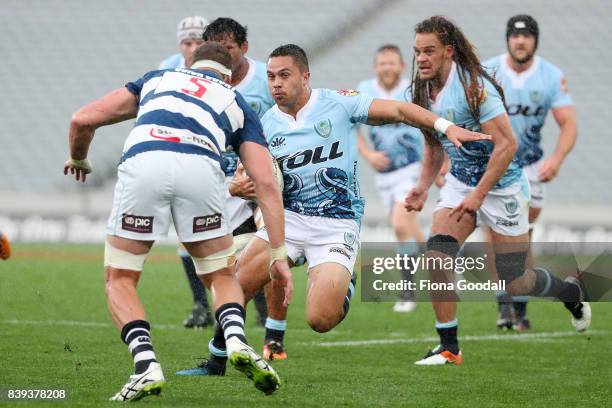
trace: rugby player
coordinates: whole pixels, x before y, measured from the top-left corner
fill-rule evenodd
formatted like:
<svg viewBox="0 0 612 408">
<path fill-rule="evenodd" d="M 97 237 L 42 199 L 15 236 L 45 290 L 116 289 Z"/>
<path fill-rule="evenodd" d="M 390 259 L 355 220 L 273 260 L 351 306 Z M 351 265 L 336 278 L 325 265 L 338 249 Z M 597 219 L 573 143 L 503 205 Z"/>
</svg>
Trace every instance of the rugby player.
<svg viewBox="0 0 612 408">
<path fill-rule="evenodd" d="M 419 129 L 402 124 L 389 124 L 383 126 L 373 127 L 361 126 L 358 131 L 358 145 L 359 151 L 377 173 L 375 180 L 379 195 L 388 213 L 390 222 L 398 242 L 398 252 L 410 256 L 416 255 L 418 248 L 418 242 L 424 242 L 424 235 L 415 213 L 409 213 L 404 210 L 403 203 L 405 196 L 415 185 L 420 173 L 420 163 L 422 155 L 422 134 Z M 405 101 L 410 100 L 409 83 L 403 76 L 405 69 L 404 60 L 398 45 L 387 44 L 380 47 L 375 54 L 374 63 L 375 78 L 361 82 L 358 87 L 359 91 L 377 98 Z M 412 312 L 416 307 L 413 291 L 405 290 L 393 307 L 394 312 Z M 411 282 L 413 275 L 410 269 L 401 269 L 403 279 Z M 373 150 L 364 139 L 364 134 L 368 136 L 373 147 Z"/>
<path fill-rule="evenodd" d="M 11 255 L 11 247 L 10 242 L 6 234 L 1 231 L 0 232 L 0 259 L 5 260 L 9 259 Z"/>
<path fill-rule="evenodd" d="M 166 69 L 185 68 L 189 58 L 197 47 L 203 43 L 202 35 L 209 22 L 203 17 L 195 15 L 186 17 L 178 23 L 176 36 L 179 44 L 180 52 L 172 55 L 163 60 L 159 65 L 158 69 Z"/>
<path fill-rule="evenodd" d="M 259 119 L 243 98 L 227 84 L 231 75 L 231 57 L 225 46 L 213 42 L 204 44 L 194 51 L 192 68 L 153 71 L 81 109 L 73 115 L 69 134 L 70 158 L 65 164 L 64 172 L 84 182 L 92 168 L 86 156 L 96 128 L 136 117 L 136 122 L 126 141 L 119 167 L 113 205 L 107 228 L 105 251 L 106 296 L 110 314 L 134 360 L 135 371 L 121 391 L 110 399 L 119 401 L 134 400 L 160 392 L 164 384 L 164 376 L 153 349 L 150 334 L 150 326 L 137 293 L 136 287 L 148 253 L 155 240 L 166 236 L 171 219 L 180 240 L 192 257 L 198 273 L 213 295 L 217 322 L 225 337 L 230 363 L 252 380 L 257 388 L 269 395 L 281 385 L 278 376 L 247 344 L 244 329 L 244 296 L 233 270 L 235 259 L 231 225 L 226 211 L 224 164 L 221 154 L 228 145 L 238 152 L 244 166 L 255 183 L 255 189 L 273 246 L 270 275 L 281 282 L 288 300 L 292 289 L 291 277 L 284 253 L 284 223 L 280 191 L 273 175 L 272 164 Z"/>
<path fill-rule="evenodd" d="M 491 141 L 479 141 L 465 144 L 459 148 L 439 132 L 433 134 L 425 130 L 425 145 L 422 170 L 418 184 L 407 196 L 405 202 L 407 211 L 420 211 L 424 206 L 428 193 L 442 165 L 445 150 L 450 160 L 450 167 L 433 217 L 430 236 L 427 242 L 428 256 L 442 258 L 444 264 L 449 257 L 454 258 L 465 240 L 474 230 L 478 221 L 490 227 L 497 271 L 501 279 L 505 280 L 509 294 L 554 297 L 562 301 L 571 314 L 571 321 L 577 331 L 587 330 L 591 320 L 590 306 L 584 299 L 583 289 L 578 277 L 569 277 L 564 281 L 554 276 L 544 268 L 525 268 L 529 242 L 528 219 L 529 185 L 515 158 L 517 144 L 504 106 L 502 89 L 481 65 L 473 46 L 458 27 L 444 17 L 434 16 L 417 24 L 415 28 L 414 50 L 415 68 L 412 84 L 413 102 L 460 123 L 467 129 L 484 132 L 492 136 Z M 457 335 L 456 303 L 446 293 L 432 292 L 432 300 L 440 343 L 415 364 L 424 365 L 461 364 L 463 358 L 460 351 Z M 440 282 L 452 282 L 452 271 L 432 269 L 429 279 Z"/>
<path fill-rule="evenodd" d="M 415 126 L 442 130 L 459 147 L 462 141 L 488 139 L 489 136 L 465 130 L 414 104 L 390 100 L 376 99 L 353 90 L 337 91 L 326 89 L 310 89 L 310 74 L 307 56 L 298 45 L 288 44 L 276 48 L 270 55 L 267 67 L 268 83 L 276 104 L 261 118 L 272 155 L 278 160 L 284 175 L 284 195 L 287 259 L 292 267 L 308 263 L 308 276 L 306 304 L 306 321 L 312 329 L 321 333 L 329 331 L 343 320 L 348 313 L 350 301 L 355 289 L 354 265 L 359 248 L 360 219 L 363 213 L 364 202 L 359 193 L 357 162 L 357 144 L 354 135 L 356 123 L 381 124 L 399 122 Z M 251 299 L 260 289 L 271 281 L 267 265 L 276 255 L 267 227 L 259 230 L 248 244 L 237 263 L 237 272 L 246 299 Z M 209 345 L 211 355 L 206 364 L 207 375 L 224 375 L 228 349 L 221 330 L 217 330 Z M 277 307 L 288 307 L 287 301 Z M 273 289 L 279 288 L 274 281 Z"/>
<path fill-rule="evenodd" d="M 534 225 L 542 210 L 544 198 L 544 183 L 548 183 L 556 177 L 562 164 L 576 142 L 577 132 L 576 114 L 572 99 L 568 91 L 565 77 L 559 68 L 536 54 L 539 37 L 539 29 L 537 21 L 529 15 L 515 15 L 508 20 L 506 30 L 506 43 L 508 52 L 488 60 L 483 64 L 495 78 L 503 89 L 510 122 L 518 141 L 517 162 L 523 169 L 530 184 L 531 200 L 529 206 L 529 235 L 531 239 Z M 506 293 L 499 293 L 498 298 L 500 316 L 497 323 L 500 328 L 528 329 L 532 326 L 526 315 L 527 298 L 514 298 L 512 303 L 505 301 Z M 550 110 L 559 128 L 559 136 L 555 151 L 545 159 L 541 143 L 541 131 Z M 528 265 L 532 267 L 533 263 L 530 249 Z"/>
</svg>

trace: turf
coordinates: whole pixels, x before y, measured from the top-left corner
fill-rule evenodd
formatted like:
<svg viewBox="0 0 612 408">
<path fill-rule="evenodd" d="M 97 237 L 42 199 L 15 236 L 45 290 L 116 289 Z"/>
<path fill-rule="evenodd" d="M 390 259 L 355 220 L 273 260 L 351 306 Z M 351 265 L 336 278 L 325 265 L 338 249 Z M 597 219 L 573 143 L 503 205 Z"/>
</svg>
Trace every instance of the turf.
<svg viewBox="0 0 612 408">
<path fill-rule="evenodd" d="M 190 293 L 173 247 L 155 248 L 141 280 L 140 292 L 152 326 L 152 336 L 157 355 L 165 371 L 166 386 L 160 397 L 150 397 L 138 403 L 153 406 L 299 406 L 403 406 L 441 406 L 466 407 L 527 406 L 532 407 L 609 406 L 612 399 L 610 383 L 612 368 L 608 361 L 611 342 L 612 303 L 594 304 L 592 332 L 573 336 L 567 312 L 558 304 L 543 302 L 530 304 L 529 314 L 535 326 L 531 333 L 567 332 L 554 337 L 548 335 L 517 338 L 512 335 L 499 335 L 495 328 L 496 308 L 492 302 L 460 304 L 460 335 L 476 337 L 461 343 L 465 361 L 461 367 L 417 367 L 413 365 L 434 342 L 422 339 L 434 336 L 431 307 L 423 302 L 413 314 L 392 313 L 390 303 L 362 303 L 357 292 L 348 318 L 335 330 L 323 335 L 312 332 L 304 322 L 305 272 L 295 270 L 296 293 L 290 312 L 287 338 L 289 360 L 274 363 L 283 381 L 283 387 L 271 397 L 262 395 L 239 373 L 230 369 L 225 378 L 186 378 L 173 375 L 174 371 L 194 365 L 198 358 L 207 356 L 206 345 L 212 330 L 193 331 L 182 328 L 181 323 L 190 310 Z M 31 403 L 52 406 L 105 406 L 109 397 L 118 391 L 130 375 L 132 364 L 128 353 L 111 323 L 105 305 L 101 246 L 15 245 L 13 259 L 0 264 L 0 389 L 66 389 L 70 395 L 66 401 Z M 263 330 L 255 326 L 251 314 L 247 324 L 247 334 L 255 348 L 261 350 Z M 388 344 L 337 345 L 336 341 L 387 340 Z"/>
</svg>

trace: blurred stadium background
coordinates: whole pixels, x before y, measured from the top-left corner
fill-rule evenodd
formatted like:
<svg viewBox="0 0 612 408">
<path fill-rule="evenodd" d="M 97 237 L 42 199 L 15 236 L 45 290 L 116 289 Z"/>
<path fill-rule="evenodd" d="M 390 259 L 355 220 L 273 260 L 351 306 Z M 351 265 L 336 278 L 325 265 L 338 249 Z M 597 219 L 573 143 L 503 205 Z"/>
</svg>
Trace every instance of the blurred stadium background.
<svg viewBox="0 0 612 408">
<path fill-rule="evenodd" d="M 612 241 L 612 168 L 608 121 L 612 104 L 612 87 L 608 81 L 612 60 L 611 3 L 601 0 L 522 1 L 470 0 L 455 1 L 371 0 L 216 1 L 114 0 L 98 1 L 84 0 L 0 0 L 2 98 L 0 102 L 0 226 L 14 241 L 29 242 L 35 241 L 102 242 L 121 147 L 130 127 L 128 123 L 101 129 L 94 140 L 90 155 L 95 171 L 84 186 L 62 175 L 62 165 L 67 156 L 67 131 L 71 113 L 81 105 L 155 68 L 163 58 L 178 51 L 174 27 L 184 16 L 198 14 L 210 20 L 220 16 L 230 16 L 249 27 L 250 57 L 263 61 L 274 47 L 291 41 L 305 47 L 311 60 L 312 82 L 314 87 L 351 88 L 372 75 L 372 56 L 379 44 L 398 43 L 405 53 L 410 73 L 412 33 L 415 23 L 432 14 L 447 15 L 460 25 L 477 47 L 482 60 L 505 51 L 505 23 L 510 16 L 521 12 L 533 15 L 540 24 L 541 35 L 538 53 L 564 69 L 578 112 L 579 140 L 555 181 L 548 188 L 547 202 L 535 240 L 566 241 Z M 385 240 L 392 236 L 374 188 L 372 174 L 366 163 L 361 163 L 361 188 L 367 200 L 363 240 Z M 549 153 L 557 140 L 557 126 L 550 117 L 544 131 L 545 148 Z M 421 217 L 426 224 L 432 211 L 425 209 Z M 431 195 L 430 206 L 434 203 L 436 194 Z"/>
</svg>

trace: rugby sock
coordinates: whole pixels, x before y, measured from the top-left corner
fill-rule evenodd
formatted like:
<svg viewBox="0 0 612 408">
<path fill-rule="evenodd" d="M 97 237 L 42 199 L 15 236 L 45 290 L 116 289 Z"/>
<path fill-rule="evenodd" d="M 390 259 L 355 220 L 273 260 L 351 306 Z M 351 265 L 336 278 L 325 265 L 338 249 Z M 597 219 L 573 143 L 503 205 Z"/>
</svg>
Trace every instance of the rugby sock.
<svg viewBox="0 0 612 408">
<path fill-rule="evenodd" d="M 209 306 L 205 287 L 199 278 L 196 272 L 195 266 L 190 256 L 181 252 L 181 261 L 188 279 L 189 283 L 193 296 L 194 303 L 200 303 L 204 306 L 206 310 L 210 310 Z"/>
<path fill-rule="evenodd" d="M 268 316 L 268 312 L 267 308 L 265 295 L 263 289 L 256 293 L 253 299 L 257 312 L 258 318 L 258 322 L 261 326 L 265 326 L 266 319 Z"/>
<path fill-rule="evenodd" d="M 524 296 L 513 296 L 512 299 L 513 303 L 513 307 L 515 311 L 516 318 L 519 319 L 523 319 L 526 317 L 527 311 L 527 305 L 528 297 Z"/>
<path fill-rule="evenodd" d="M 148 322 L 143 320 L 136 320 L 128 323 L 122 328 L 121 335 L 122 340 L 128 345 L 128 348 L 133 357 L 135 369 L 135 374 L 143 374 L 148 368 L 150 363 L 157 362 L 150 336 L 150 326 Z"/>
<path fill-rule="evenodd" d="M 535 284 L 530 295 L 541 297 L 554 297 L 566 303 L 566 307 L 568 302 L 574 305 L 578 303 L 580 298 L 580 289 L 576 284 L 564 281 L 554 276 L 547 270 L 539 267 L 538 267 L 533 269 L 536 276 Z"/>
<path fill-rule="evenodd" d="M 276 341 L 282 344 L 284 340 L 284 336 L 287 326 L 287 320 L 276 320 L 269 317 L 266 320 L 265 326 L 266 330 L 265 339 L 266 342 L 272 340 Z"/>
<path fill-rule="evenodd" d="M 244 330 L 244 324 L 245 310 L 239 303 L 226 303 L 219 307 L 215 315 L 217 320 L 223 331 L 223 334 L 226 341 L 232 337 L 236 337 L 241 341 L 246 344 L 247 342 Z"/>
<path fill-rule="evenodd" d="M 458 321 L 459 320 L 455 319 L 449 322 L 441 323 L 437 321 L 435 322 L 435 326 L 440 338 L 440 343 L 442 346 L 442 348 L 448 350 L 454 354 L 459 354 L 459 348 L 457 336 L 458 325 Z"/>
<path fill-rule="evenodd" d="M 227 352 L 225 343 L 225 339 L 223 330 L 218 322 L 215 326 L 215 331 L 213 339 L 211 339 L 208 346 L 210 353 L 210 359 L 214 364 L 221 365 L 225 365 L 227 358 Z"/>
<path fill-rule="evenodd" d="M 409 240 L 411 241 L 400 242 L 398 246 L 398 253 L 401 255 L 406 255 L 410 257 L 414 257 L 417 253 L 419 248 L 418 243 L 414 240 Z M 406 268 L 401 268 L 402 279 L 408 281 L 413 282 L 414 276 L 412 265 L 410 265 Z M 400 299 L 403 301 L 410 301 L 414 300 L 414 291 L 406 290 L 400 294 Z"/>
</svg>

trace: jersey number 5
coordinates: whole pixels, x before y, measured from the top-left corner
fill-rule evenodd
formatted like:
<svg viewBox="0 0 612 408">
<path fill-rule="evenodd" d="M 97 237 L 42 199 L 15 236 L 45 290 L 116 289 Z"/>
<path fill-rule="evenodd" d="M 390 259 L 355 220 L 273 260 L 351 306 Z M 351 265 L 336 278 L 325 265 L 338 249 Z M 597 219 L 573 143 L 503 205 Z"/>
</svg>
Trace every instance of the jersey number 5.
<svg viewBox="0 0 612 408">
<path fill-rule="evenodd" d="M 205 93 L 207 89 L 206 88 L 204 84 L 208 84 L 212 82 L 203 78 L 191 77 L 190 82 L 194 84 L 198 88 L 194 90 L 186 89 L 181 89 L 181 92 L 193 96 L 197 98 L 201 98 Z"/>
</svg>

